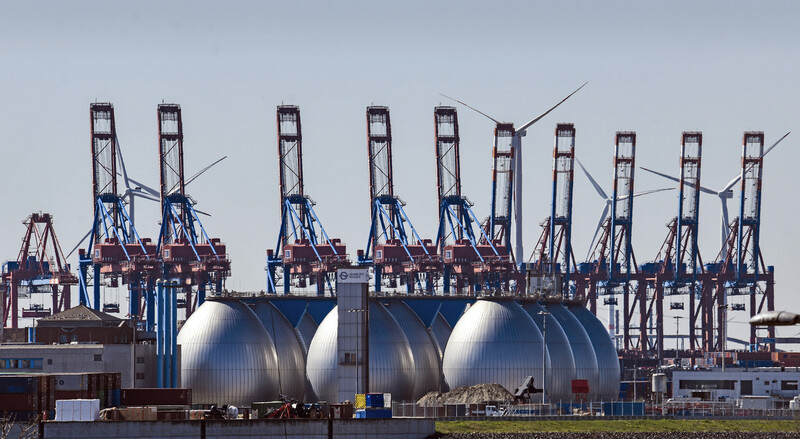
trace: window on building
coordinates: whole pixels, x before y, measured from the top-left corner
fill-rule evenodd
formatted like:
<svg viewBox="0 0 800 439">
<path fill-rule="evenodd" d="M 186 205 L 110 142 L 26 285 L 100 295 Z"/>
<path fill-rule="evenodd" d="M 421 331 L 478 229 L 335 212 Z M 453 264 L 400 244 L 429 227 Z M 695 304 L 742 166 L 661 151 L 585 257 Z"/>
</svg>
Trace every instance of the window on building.
<svg viewBox="0 0 800 439">
<path fill-rule="evenodd" d="M 145 357 L 136 357 L 136 363 L 139 364 L 144 364 L 145 362 Z"/>
<path fill-rule="evenodd" d="M 0 369 L 42 369 L 43 365 L 43 359 L 39 358 L 26 358 L 20 359 L 16 358 L 10 359 L 4 359 L 0 358 Z"/>
<path fill-rule="evenodd" d="M 144 380 L 145 378 L 145 374 L 143 373 L 136 373 L 135 379 L 136 378 L 138 380 Z"/>
<path fill-rule="evenodd" d="M 357 364 L 357 357 L 355 353 L 345 353 L 344 356 L 343 364 L 352 365 Z"/>
<path fill-rule="evenodd" d="M 740 390 L 741 388 L 740 394 L 744 396 L 751 395 L 753 394 L 753 384 L 752 380 L 744 380 L 740 381 Z"/>
<path fill-rule="evenodd" d="M 94 354 L 94 361 L 102 361 L 102 354 Z"/>
<path fill-rule="evenodd" d="M 48 359 L 47 362 L 48 365 L 52 365 L 53 364 L 53 360 L 52 359 Z"/>
<path fill-rule="evenodd" d="M 781 390 L 797 391 L 798 389 L 798 381 L 796 380 L 788 381 L 785 380 L 781 381 Z"/>
</svg>

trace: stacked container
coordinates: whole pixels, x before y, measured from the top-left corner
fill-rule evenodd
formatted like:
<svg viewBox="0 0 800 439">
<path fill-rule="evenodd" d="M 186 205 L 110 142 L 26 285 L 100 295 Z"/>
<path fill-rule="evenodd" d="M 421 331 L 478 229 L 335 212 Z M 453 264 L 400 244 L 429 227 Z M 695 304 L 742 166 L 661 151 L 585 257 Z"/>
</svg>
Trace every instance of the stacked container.
<svg viewBox="0 0 800 439">
<path fill-rule="evenodd" d="M 391 394 L 377 393 L 356 394 L 356 409 L 355 417 L 356 419 L 379 418 L 392 418 L 391 398 Z"/>
</svg>

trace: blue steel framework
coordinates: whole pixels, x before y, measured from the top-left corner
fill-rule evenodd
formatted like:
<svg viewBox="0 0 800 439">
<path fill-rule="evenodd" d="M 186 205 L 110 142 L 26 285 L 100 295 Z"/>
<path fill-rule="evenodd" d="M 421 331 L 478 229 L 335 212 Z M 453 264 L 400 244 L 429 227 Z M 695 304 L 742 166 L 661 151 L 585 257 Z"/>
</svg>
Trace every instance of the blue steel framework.
<svg viewBox="0 0 800 439">
<path fill-rule="evenodd" d="M 466 287 L 472 292 L 478 292 L 485 288 L 498 290 L 502 287 L 508 288 L 516 268 L 507 249 L 500 242 L 490 239 L 472 210 L 470 201 L 461 194 L 461 185 L 459 140 L 457 113 L 455 108 L 441 106 L 435 108 L 434 114 L 435 130 L 435 154 L 437 165 L 437 179 L 439 210 L 439 224 L 436 243 L 443 261 L 443 294 L 451 294 L 451 281 L 455 279 L 455 291 L 460 294 Z"/>
<path fill-rule="evenodd" d="M 527 268 L 528 284 L 533 285 L 531 277 L 544 277 L 557 276 L 560 284 L 555 286 L 556 291 L 561 292 L 566 298 L 576 295 L 573 274 L 577 271 L 571 241 L 573 185 L 574 176 L 575 144 L 575 129 L 573 124 L 556 124 L 553 154 L 553 177 L 551 215 L 541 223 L 543 230 L 531 258 L 532 262 Z"/>
<path fill-rule="evenodd" d="M 117 191 L 117 138 L 113 105 L 109 103 L 92 103 L 90 107 L 90 118 L 94 215 L 87 248 L 79 250 L 79 291 L 81 304 L 90 305 L 96 310 L 100 310 L 100 298 L 101 276 L 108 278 L 111 286 L 118 287 L 120 277 L 129 289 L 130 316 L 135 319 L 140 316 L 139 294 L 152 296 L 155 279 L 158 275 L 160 267 L 155 248 L 148 239 L 142 239 L 133 225 L 122 200 Z M 89 293 L 88 268 L 93 267 L 92 298 Z M 154 320 L 148 319 L 148 325 L 152 326 Z"/>
<path fill-rule="evenodd" d="M 367 148 L 370 174 L 370 204 L 371 220 L 370 231 L 366 249 L 358 251 L 358 265 L 373 266 L 375 292 L 380 292 L 384 279 L 390 287 L 396 289 L 399 279 L 401 284 L 405 283 L 408 294 L 414 293 L 416 287 L 430 294 L 433 290 L 435 281 L 441 271 L 441 264 L 435 247 L 430 240 L 422 240 L 404 210 L 403 203 L 394 193 L 393 183 L 392 144 L 390 115 L 388 107 L 371 106 L 366 109 L 367 131 Z"/>
<path fill-rule="evenodd" d="M 313 209 L 314 203 L 303 191 L 302 139 L 299 107 L 282 105 L 277 108 L 278 150 L 281 199 L 281 222 L 276 249 L 267 249 L 267 293 L 276 294 L 278 287 L 278 279 L 282 274 L 284 294 L 289 294 L 293 276 L 299 287 L 304 288 L 307 282 L 316 283 L 317 295 L 325 295 L 326 287 L 333 294 L 333 287 L 330 276 L 335 274 L 336 268 L 349 265 L 346 248 L 339 239 L 330 239 Z"/>
</svg>

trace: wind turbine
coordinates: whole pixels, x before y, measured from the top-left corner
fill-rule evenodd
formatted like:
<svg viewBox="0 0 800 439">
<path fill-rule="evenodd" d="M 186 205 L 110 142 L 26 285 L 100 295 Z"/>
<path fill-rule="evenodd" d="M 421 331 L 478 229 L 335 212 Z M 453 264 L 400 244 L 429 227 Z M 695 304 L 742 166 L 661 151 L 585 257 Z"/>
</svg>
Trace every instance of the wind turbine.
<svg viewBox="0 0 800 439">
<path fill-rule="evenodd" d="M 588 261 L 595 243 L 598 234 L 611 208 L 613 199 L 607 194 L 591 175 L 577 158 L 575 159 L 601 198 L 606 202 L 595 231 L 585 260 Z M 664 188 L 660 189 L 657 189 L 639 192 L 632 195 L 634 197 L 670 190 L 674 190 L 674 188 Z M 628 199 L 628 196 L 621 196 L 617 198 L 618 201 Z"/>
<path fill-rule="evenodd" d="M 123 178 L 126 189 L 121 198 L 129 204 L 129 210 L 130 223 L 129 238 L 133 239 L 134 219 L 134 212 L 135 208 L 134 203 L 135 197 L 140 197 L 149 201 L 160 202 L 160 192 L 129 177 L 128 176 L 118 140 L 117 141 L 117 156 L 119 160 Z M 223 156 L 202 169 L 196 173 L 185 182 L 185 186 L 192 182 L 215 165 L 227 158 L 227 156 Z M 79 241 L 66 257 L 68 258 L 73 252 L 79 248 L 92 232 L 91 228 Z M 197 213 L 202 215 L 211 216 L 211 214 L 195 209 Z M 131 188 L 130 183 L 134 183 L 135 187 Z"/>
<path fill-rule="evenodd" d="M 733 198 L 733 188 L 737 182 L 741 180 L 742 176 L 741 172 L 719 191 L 702 186 L 699 187 L 700 192 L 717 196 L 720 200 L 721 204 L 721 215 L 720 219 L 721 223 L 721 248 L 724 253 L 729 231 L 729 216 L 727 204 L 727 200 Z M 675 182 L 681 182 L 678 178 L 647 168 L 641 167 L 642 170 L 649 172 Z M 789 131 L 763 152 L 764 157 L 791 133 Z"/>
<path fill-rule="evenodd" d="M 522 139 L 526 134 L 527 129 L 543 118 L 567 100 L 585 86 L 589 82 L 586 82 L 579 87 L 556 104 L 546 111 L 518 128 L 514 129 L 512 124 L 512 136 L 511 140 L 512 160 L 511 168 L 513 169 L 514 183 L 513 193 L 515 216 L 515 246 L 514 253 L 518 258 L 522 258 L 523 252 L 522 235 L 523 231 L 522 212 Z M 503 124 L 503 123 L 483 112 L 457 99 L 442 94 L 441 96 L 454 101 L 484 116 L 492 121 L 497 125 Z M 495 136 L 495 145 L 498 140 Z M 493 211 L 490 215 L 495 215 Z"/>
<path fill-rule="evenodd" d="M 128 177 L 127 171 L 120 146 L 119 140 L 117 138 L 117 156 L 119 161 L 126 190 L 121 197 L 129 205 L 128 212 L 130 219 L 130 225 L 128 233 L 129 242 L 133 240 L 134 236 L 135 223 L 134 219 L 135 209 L 135 197 L 140 197 L 152 201 L 158 202 L 158 193 L 145 185 L 134 181 Z M 136 186 L 132 189 L 129 183 L 133 182 Z M 157 194 L 154 196 L 150 195 L 153 193 Z"/>
</svg>

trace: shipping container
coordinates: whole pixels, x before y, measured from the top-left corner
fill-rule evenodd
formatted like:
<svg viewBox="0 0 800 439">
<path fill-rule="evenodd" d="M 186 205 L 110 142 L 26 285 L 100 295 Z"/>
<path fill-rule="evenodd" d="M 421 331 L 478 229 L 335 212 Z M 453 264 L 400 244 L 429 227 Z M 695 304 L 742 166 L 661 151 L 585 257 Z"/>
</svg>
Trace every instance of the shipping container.
<svg viewBox="0 0 800 439">
<path fill-rule="evenodd" d="M 603 416 L 644 416 L 644 402 L 622 401 L 618 401 L 616 402 L 609 402 L 603 403 Z"/>
<path fill-rule="evenodd" d="M 26 375 L 0 375 L 0 394 L 33 394 L 38 392 L 38 387 L 39 381 L 38 377 Z"/>
<path fill-rule="evenodd" d="M 191 389 L 177 388 L 130 388 L 128 389 L 122 389 L 120 395 L 120 405 L 125 406 L 164 405 L 191 405 Z"/>
<path fill-rule="evenodd" d="M 84 391 L 88 390 L 87 374 L 54 374 L 55 384 L 55 390 L 60 391 Z"/>
<path fill-rule="evenodd" d="M 772 352 L 760 351 L 758 352 L 737 352 L 736 357 L 738 361 L 754 360 L 755 361 L 772 361 Z"/>
<path fill-rule="evenodd" d="M 13 411 L 11 412 L 26 411 L 39 411 L 39 400 L 35 394 L 11 393 L 7 394 L 0 395 L 0 412 Z"/>
<path fill-rule="evenodd" d="M 384 393 L 367 393 L 365 396 L 366 407 L 371 408 L 384 408 Z"/>
<path fill-rule="evenodd" d="M 392 418 L 392 410 L 385 408 L 378 408 L 374 409 L 361 409 L 356 412 L 356 419 L 367 419 L 380 418 L 385 419 Z"/>
</svg>

